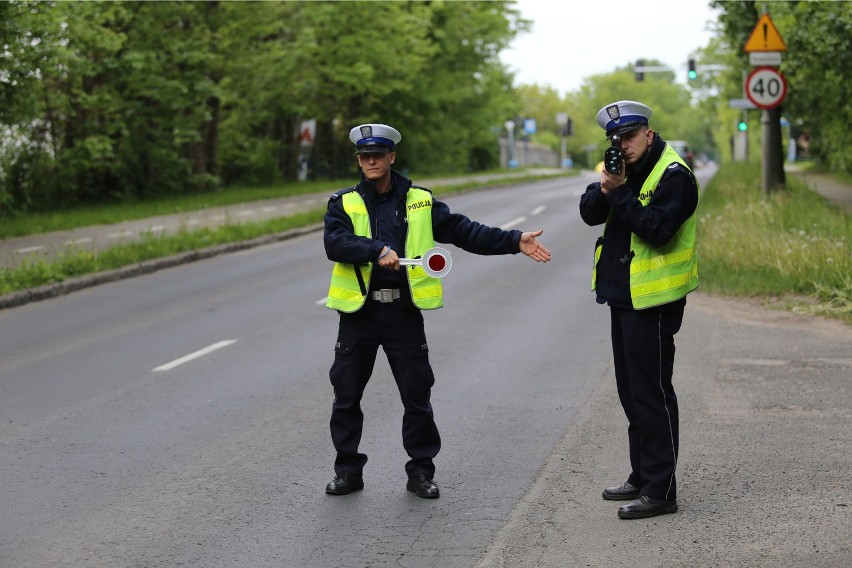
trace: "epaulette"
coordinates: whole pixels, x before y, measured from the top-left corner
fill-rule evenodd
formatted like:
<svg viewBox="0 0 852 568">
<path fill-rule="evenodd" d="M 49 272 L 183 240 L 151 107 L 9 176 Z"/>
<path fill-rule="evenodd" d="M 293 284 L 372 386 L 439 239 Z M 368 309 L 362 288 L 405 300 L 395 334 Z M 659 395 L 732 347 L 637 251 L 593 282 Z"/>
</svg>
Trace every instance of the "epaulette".
<svg viewBox="0 0 852 568">
<path fill-rule="evenodd" d="M 694 181 L 692 182 L 697 184 L 697 179 L 692 171 L 686 166 L 678 162 L 673 162 L 665 169 L 667 170 L 664 175 L 670 174 L 674 174 L 676 172 L 681 172 L 685 174 L 691 178 Z"/>
<path fill-rule="evenodd" d="M 329 201 L 335 201 L 339 198 L 344 194 L 355 190 L 357 186 L 353 186 L 351 187 L 345 188 L 335 191 L 337 192 L 332 193 L 330 197 L 329 196 Z"/>
</svg>

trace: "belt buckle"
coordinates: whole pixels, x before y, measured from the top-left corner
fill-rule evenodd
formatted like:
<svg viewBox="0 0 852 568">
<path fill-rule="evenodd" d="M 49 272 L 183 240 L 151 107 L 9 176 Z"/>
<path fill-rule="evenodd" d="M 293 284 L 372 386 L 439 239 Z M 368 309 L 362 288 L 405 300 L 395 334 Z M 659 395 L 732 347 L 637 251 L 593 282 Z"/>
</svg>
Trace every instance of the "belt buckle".
<svg viewBox="0 0 852 568">
<path fill-rule="evenodd" d="M 393 289 L 379 289 L 379 301 L 382 303 L 393 303 Z"/>
</svg>

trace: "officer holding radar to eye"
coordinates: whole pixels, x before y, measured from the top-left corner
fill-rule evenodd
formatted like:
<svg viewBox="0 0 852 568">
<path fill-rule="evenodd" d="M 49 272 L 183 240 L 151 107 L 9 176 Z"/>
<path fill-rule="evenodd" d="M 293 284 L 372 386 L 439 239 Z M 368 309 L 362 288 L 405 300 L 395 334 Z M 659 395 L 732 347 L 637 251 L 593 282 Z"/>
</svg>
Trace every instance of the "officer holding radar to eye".
<svg viewBox="0 0 852 568">
<path fill-rule="evenodd" d="M 368 456 L 358 451 L 364 422 L 360 402 L 372 373 L 379 345 L 385 352 L 403 404 L 402 441 L 410 460 L 405 464 L 408 490 L 423 498 L 438 498 L 440 493 L 434 478 L 434 459 L 442 445 L 429 398 L 435 381 L 429 359 L 421 310 L 442 308 L 442 282 L 417 265 L 400 266 L 400 258 L 422 258 L 437 242 L 450 243 L 475 254 L 490 255 L 523 253 L 538 262 L 550 261 L 550 252 L 536 239 L 543 231 L 523 232 L 485 226 L 460 214 L 451 212 L 447 205 L 433 198 L 430 190 L 412 185 L 412 181 L 392 169 L 402 134 L 385 124 L 366 124 L 354 127 L 349 133 L 362 174 L 358 184 L 331 195 L 325 217 L 324 243 L 327 256 L 334 264 L 326 306 L 339 312 L 339 327 L 330 378 L 334 393 L 330 425 L 332 441 L 336 451 L 335 476 L 325 489 L 329 495 L 344 495 L 364 488 L 363 471 Z"/>
<path fill-rule="evenodd" d="M 592 285 L 597 302 L 610 307 L 611 335 L 617 390 L 628 424 L 630 472 L 625 483 L 603 489 L 604 500 L 630 501 L 618 509 L 618 516 L 627 520 L 677 512 L 678 405 L 672 381 L 675 348 L 674 337 L 681 327 L 687 294 L 698 286 L 696 243 L 696 210 L 701 190 L 693 174 L 675 150 L 650 128 L 651 108 L 637 101 L 621 100 L 600 109 L 596 120 L 613 145 L 606 150 L 601 180 L 588 186 L 580 201 L 581 218 L 589 225 L 604 225 L 603 234 L 596 243 Z"/>
</svg>

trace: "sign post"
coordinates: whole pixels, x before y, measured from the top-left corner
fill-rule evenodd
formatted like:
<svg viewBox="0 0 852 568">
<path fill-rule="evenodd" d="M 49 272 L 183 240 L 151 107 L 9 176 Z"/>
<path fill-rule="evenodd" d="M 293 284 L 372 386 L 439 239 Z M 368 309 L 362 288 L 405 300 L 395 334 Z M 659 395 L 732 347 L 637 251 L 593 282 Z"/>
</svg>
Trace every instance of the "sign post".
<svg viewBox="0 0 852 568">
<path fill-rule="evenodd" d="M 761 118 L 762 132 L 762 190 L 766 193 L 785 186 L 785 176 L 783 168 L 783 151 L 781 147 L 780 106 L 786 95 L 787 83 L 785 77 L 773 65 L 781 65 L 781 53 L 786 51 L 787 47 L 781 36 L 768 14 L 764 13 L 759 19 L 744 47 L 752 65 L 759 65 L 747 77 L 744 87 L 746 97 L 757 107 L 763 109 Z"/>
</svg>

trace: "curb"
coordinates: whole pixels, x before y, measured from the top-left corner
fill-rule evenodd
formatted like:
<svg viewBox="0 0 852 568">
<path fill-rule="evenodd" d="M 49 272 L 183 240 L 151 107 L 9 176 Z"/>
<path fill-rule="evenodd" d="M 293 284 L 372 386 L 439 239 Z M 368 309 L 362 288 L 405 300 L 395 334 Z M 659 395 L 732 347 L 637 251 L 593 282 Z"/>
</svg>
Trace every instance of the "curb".
<svg viewBox="0 0 852 568">
<path fill-rule="evenodd" d="M 151 260 L 107 271 L 90 274 L 35 288 L 13 292 L 0 296 L 0 310 L 21 306 L 30 303 L 57 297 L 87 288 L 155 272 L 164 269 L 228 253 L 247 249 L 293 238 L 321 230 L 323 226 L 322 222 L 307 226 L 271 234 L 249 240 L 222 244 Z"/>
</svg>

